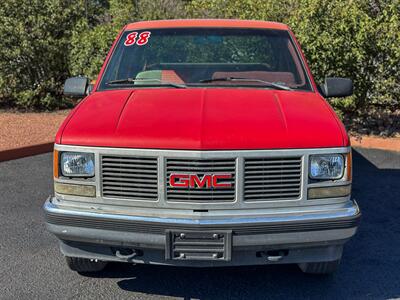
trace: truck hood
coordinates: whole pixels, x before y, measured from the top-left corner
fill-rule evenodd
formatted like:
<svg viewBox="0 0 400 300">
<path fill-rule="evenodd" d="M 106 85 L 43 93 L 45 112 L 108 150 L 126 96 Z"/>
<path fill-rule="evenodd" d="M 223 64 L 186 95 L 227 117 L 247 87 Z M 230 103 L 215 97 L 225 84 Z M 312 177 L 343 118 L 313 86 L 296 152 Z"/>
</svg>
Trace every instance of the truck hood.
<svg viewBox="0 0 400 300">
<path fill-rule="evenodd" d="M 71 145 L 163 149 L 221 150 L 340 147 L 348 145 L 348 139 L 343 127 L 331 108 L 317 93 L 305 92 L 256 89 L 214 88 L 164 89 L 143 89 L 96 92 L 89 96 L 74 110 L 61 127 L 56 139 L 57 143 Z"/>
</svg>

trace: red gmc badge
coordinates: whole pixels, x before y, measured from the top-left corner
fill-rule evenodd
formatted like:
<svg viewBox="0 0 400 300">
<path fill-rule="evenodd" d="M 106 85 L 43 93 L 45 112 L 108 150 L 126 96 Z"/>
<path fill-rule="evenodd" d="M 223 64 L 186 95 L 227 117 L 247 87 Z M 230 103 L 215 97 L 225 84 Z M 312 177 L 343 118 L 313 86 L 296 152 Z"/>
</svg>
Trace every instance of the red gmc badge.
<svg viewBox="0 0 400 300">
<path fill-rule="evenodd" d="M 184 188 L 232 188 L 232 183 L 225 181 L 232 178 L 232 174 L 206 174 L 203 176 L 199 176 L 196 174 L 186 174 L 172 173 L 170 176 L 169 183 L 171 187 Z"/>
</svg>

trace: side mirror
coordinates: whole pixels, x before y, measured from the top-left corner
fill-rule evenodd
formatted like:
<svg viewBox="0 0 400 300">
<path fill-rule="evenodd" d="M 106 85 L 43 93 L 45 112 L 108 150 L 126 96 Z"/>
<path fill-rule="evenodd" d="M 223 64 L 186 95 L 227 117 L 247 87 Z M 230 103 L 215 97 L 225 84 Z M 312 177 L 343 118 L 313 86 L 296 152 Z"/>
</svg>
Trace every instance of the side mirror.
<svg viewBox="0 0 400 300">
<path fill-rule="evenodd" d="M 65 82 L 63 93 L 66 96 L 77 98 L 81 98 L 89 94 L 89 79 L 86 77 L 71 77 L 73 78 L 68 78 Z"/>
<path fill-rule="evenodd" d="M 329 78 L 329 77 L 325 79 L 325 83 L 320 85 L 319 86 L 318 88 L 320 93 L 326 98 L 335 97 L 342 97 L 351 96 L 353 93 L 353 84 L 351 79 L 345 78 Z"/>
</svg>

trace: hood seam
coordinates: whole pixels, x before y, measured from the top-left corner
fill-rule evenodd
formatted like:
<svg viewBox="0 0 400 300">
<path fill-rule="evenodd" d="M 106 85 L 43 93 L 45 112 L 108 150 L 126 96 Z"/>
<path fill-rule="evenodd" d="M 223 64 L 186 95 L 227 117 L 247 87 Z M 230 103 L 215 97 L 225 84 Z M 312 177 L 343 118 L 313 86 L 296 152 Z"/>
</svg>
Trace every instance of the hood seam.
<svg viewBox="0 0 400 300">
<path fill-rule="evenodd" d="M 128 96 L 126 100 L 125 101 L 124 105 L 123 105 L 119 114 L 117 123 L 115 128 L 114 129 L 114 135 L 117 132 L 123 112 L 124 111 L 126 106 L 131 98 L 132 94 L 133 96 L 134 91 L 132 91 Z"/>
<path fill-rule="evenodd" d="M 283 110 L 282 105 L 278 96 L 275 92 L 274 95 L 273 93 L 274 99 L 278 107 L 279 112 L 284 124 L 286 134 L 288 134 L 288 127 L 286 117 Z"/>
</svg>

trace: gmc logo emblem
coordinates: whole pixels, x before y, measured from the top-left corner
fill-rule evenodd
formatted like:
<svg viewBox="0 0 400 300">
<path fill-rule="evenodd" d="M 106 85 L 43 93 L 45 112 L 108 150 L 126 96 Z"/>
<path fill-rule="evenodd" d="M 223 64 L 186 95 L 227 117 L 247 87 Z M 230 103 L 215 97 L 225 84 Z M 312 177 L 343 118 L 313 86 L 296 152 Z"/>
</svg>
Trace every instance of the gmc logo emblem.
<svg viewBox="0 0 400 300">
<path fill-rule="evenodd" d="M 223 180 L 232 179 L 232 174 L 207 174 L 201 177 L 195 174 L 182 174 L 172 173 L 169 179 L 169 183 L 171 187 L 186 188 L 231 188 L 233 184 Z"/>
</svg>

